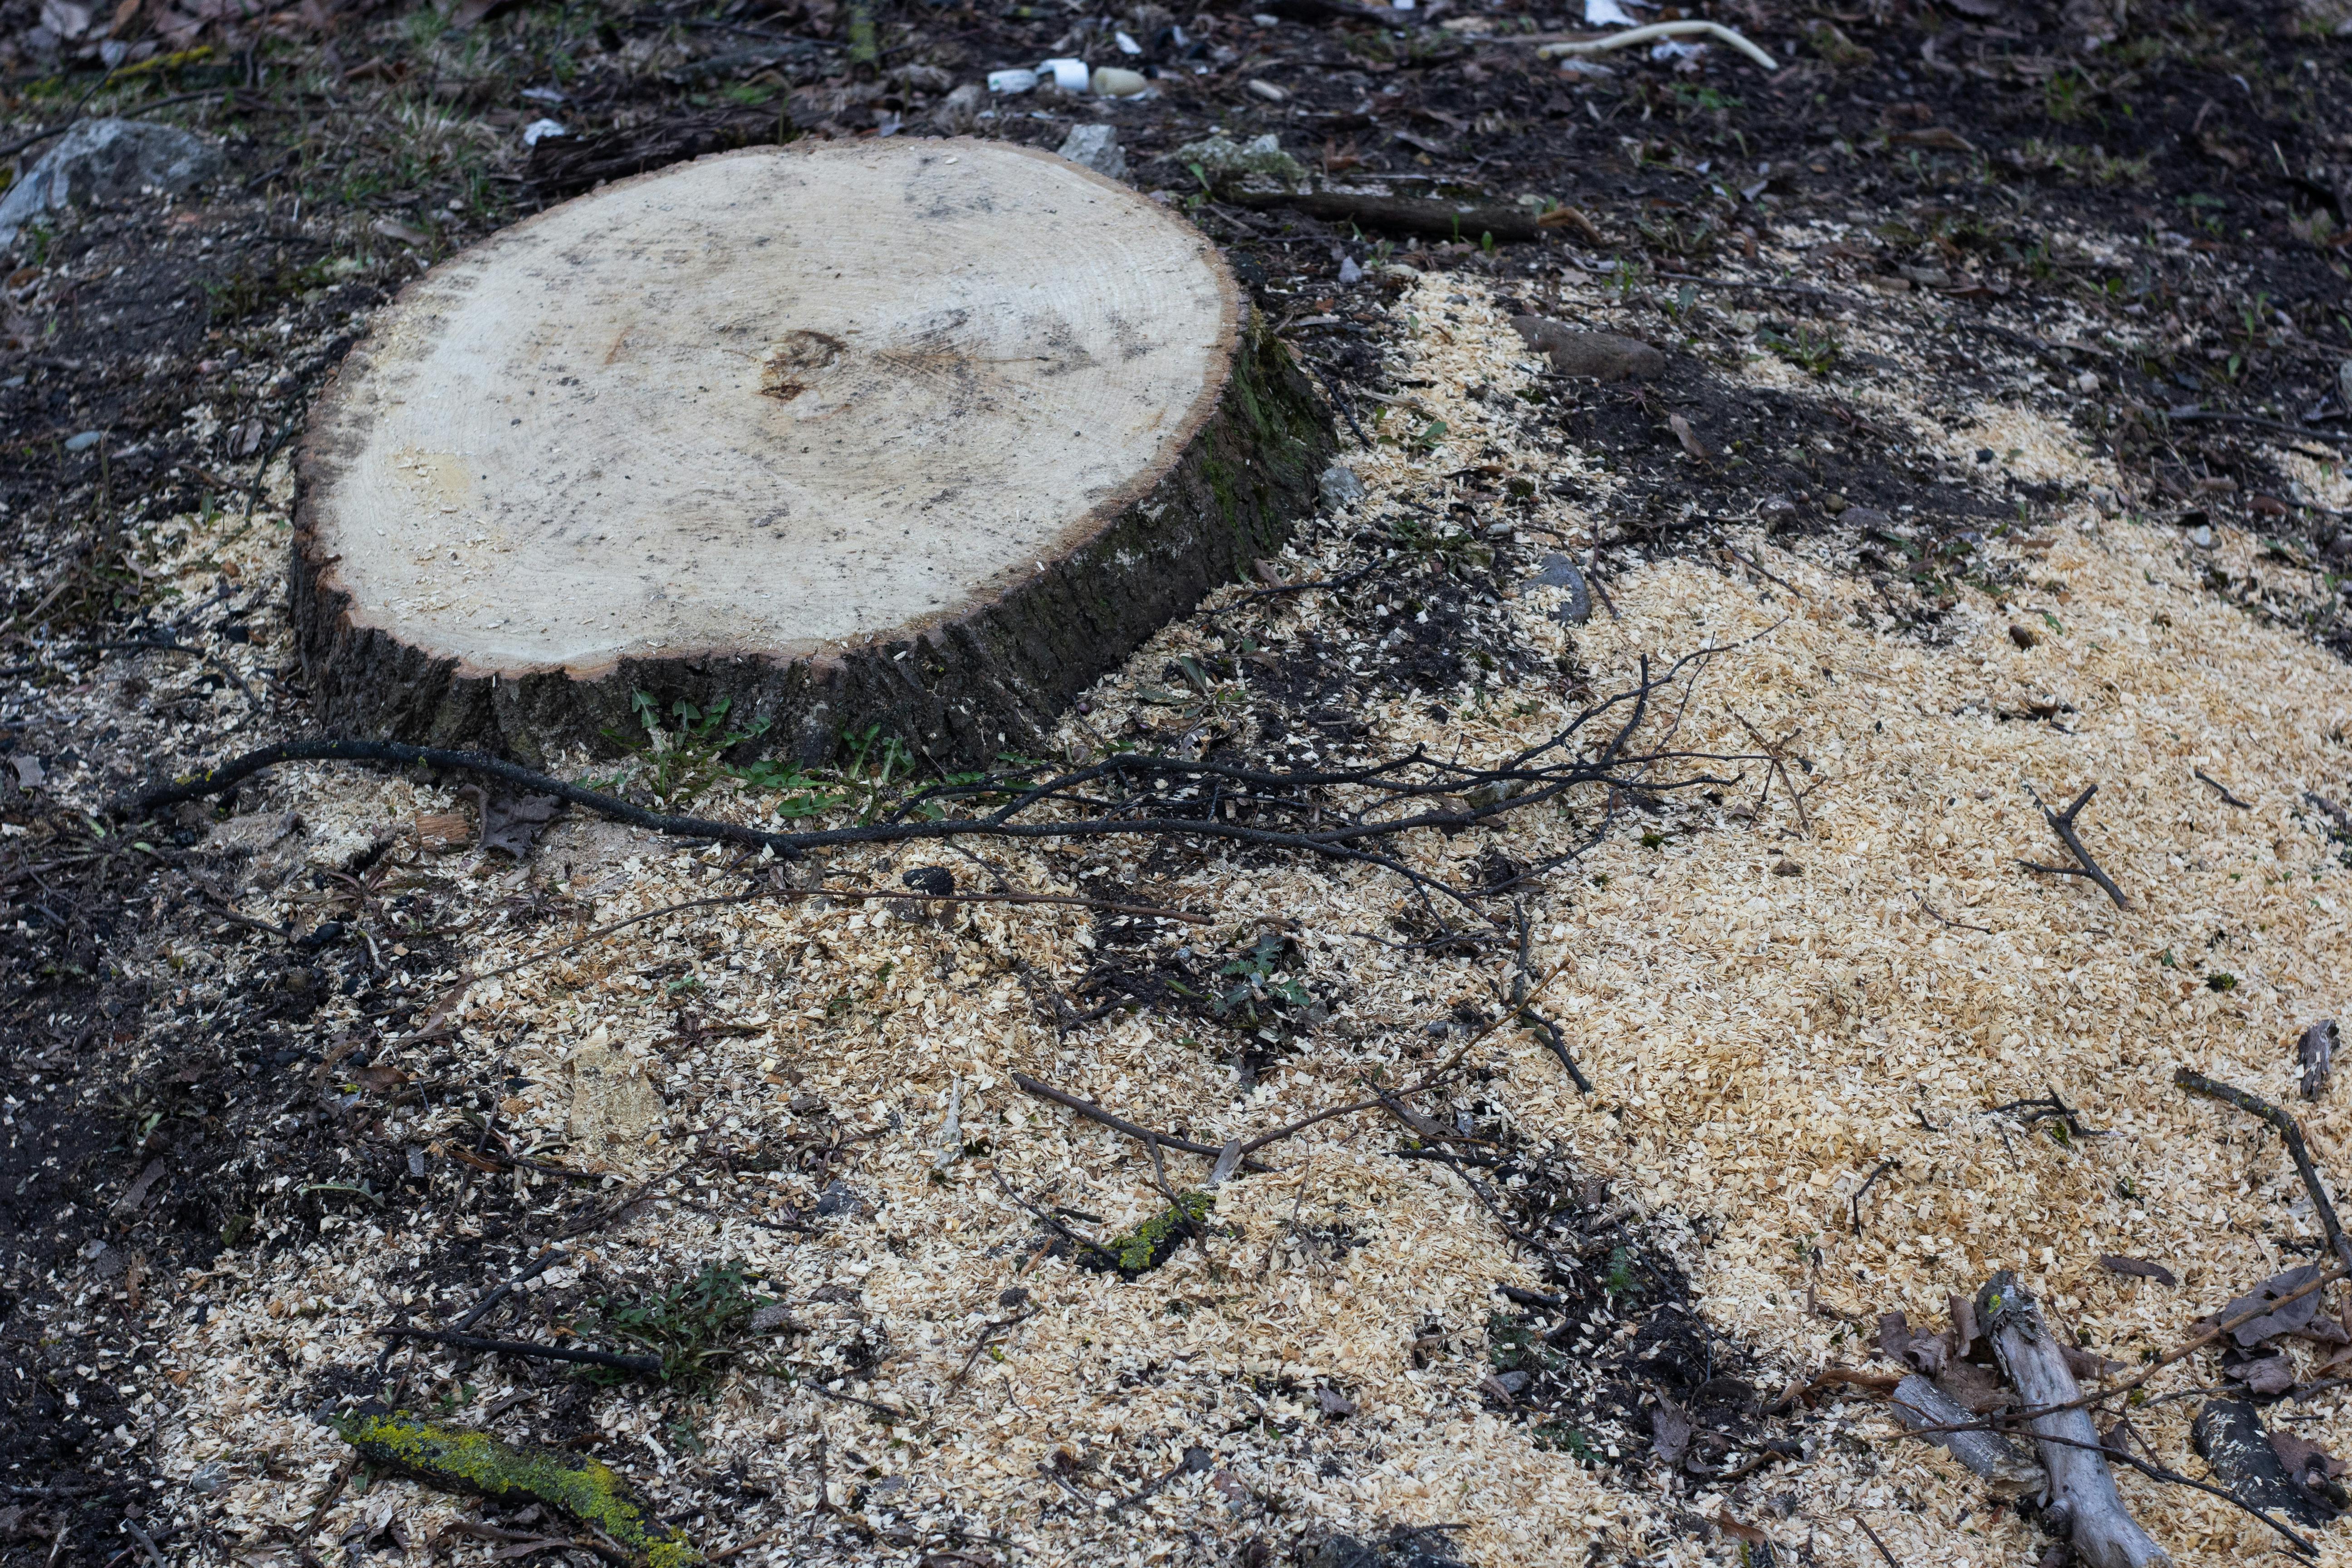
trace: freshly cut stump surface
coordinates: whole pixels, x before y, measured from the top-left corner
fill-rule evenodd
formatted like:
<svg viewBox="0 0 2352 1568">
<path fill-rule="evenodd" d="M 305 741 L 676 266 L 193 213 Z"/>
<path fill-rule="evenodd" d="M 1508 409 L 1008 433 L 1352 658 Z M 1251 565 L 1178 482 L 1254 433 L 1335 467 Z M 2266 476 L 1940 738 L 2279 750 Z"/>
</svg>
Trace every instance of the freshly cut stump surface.
<svg viewBox="0 0 2352 1568">
<path fill-rule="evenodd" d="M 313 416 L 301 454 L 290 595 L 309 679 L 325 721 L 350 732 L 499 748 L 530 758 L 626 721 L 632 692 L 732 703 L 730 725 L 765 717 L 769 740 L 820 761 L 846 731 L 876 725 L 944 764 L 1023 748 L 1077 691 L 1210 588 L 1281 542 L 1329 451 L 1328 426 L 1285 348 L 1255 327 L 1215 249 L 1184 220 L 1122 186 L 1045 153 L 995 142 L 897 141 L 742 150 L 607 186 L 509 228 L 411 285 L 349 359 Z"/>
</svg>

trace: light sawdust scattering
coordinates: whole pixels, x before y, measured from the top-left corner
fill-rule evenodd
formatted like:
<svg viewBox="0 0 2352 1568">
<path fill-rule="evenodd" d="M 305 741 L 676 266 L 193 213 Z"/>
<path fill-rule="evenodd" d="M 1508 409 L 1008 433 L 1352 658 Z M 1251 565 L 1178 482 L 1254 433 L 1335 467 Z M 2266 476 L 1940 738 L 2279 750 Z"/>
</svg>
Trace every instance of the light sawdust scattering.
<svg viewBox="0 0 2352 1568">
<path fill-rule="evenodd" d="M 1752 762 L 1717 801 L 1688 797 L 1557 875 L 1537 904 L 1538 964 L 1566 964 L 1547 1000 L 1598 1091 L 1585 1100 L 1533 1039 L 1498 1032 L 1486 1050 L 1521 1133 L 1564 1146 L 1643 1208 L 1694 1277 L 1712 1326 L 1780 1378 L 1864 1355 L 1853 1331 L 1803 1310 L 1811 1248 L 1828 1307 L 1932 1317 L 1998 1267 L 2015 1267 L 2058 1321 L 2127 1363 L 2179 1340 L 2193 1316 L 2303 1256 L 2314 1226 L 2275 1142 L 2168 1085 L 2185 1065 L 2287 1100 L 2295 1034 L 2342 1007 L 2352 962 L 2346 869 L 2302 796 L 2343 789 L 2352 682 L 2334 658 L 2198 590 L 2204 563 L 2172 535 L 2077 507 L 1987 549 L 2027 562 L 2054 623 L 2030 650 L 1973 595 L 1934 648 L 1858 625 L 1866 591 L 1815 543 L 1742 545 L 1797 591 L 1681 559 L 1621 574 L 1610 584 L 1618 612 L 1570 633 L 1519 602 L 1528 644 L 1580 657 L 1601 691 L 1702 647 L 1675 744 L 1694 753 L 1748 752 L 1738 714 L 1801 756 L 1811 835 Z M 1828 1563 L 1871 1561 L 1861 1514 L 1905 1563 L 2028 1562 L 2042 1543 L 1939 1453 L 1899 1439 L 1868 1402 L 1837 1404 L 1810 1460 L 1774 1466 L 1731 1495 L 1669 1498 L 1544 1450 L 1477 1391 L 1496 1282 L 1535 1283 L 1452 1175 L 1387 1156 L 1393 1131 L 1359 1117 L 1331 1121 L 1272 1151 L 1282 1169 L 1222 1189 L 1216 1237 L 1133 1283 L 1029 1258 L 1034 1229 L 986 1170 L 1124 1228 L 1161 1206 L 1139 1148 L 1013 1090 L 1015 1068 L 1212 1144 L 1351 1097 L 1360 1074 L 1405 1065 L 1427 1021 L 1487 992 L 1467 959 L 1400 960 L 1377 943 L 1403 891 L 1375 871 L 1211 859 L 1159 895 L 1217 915 L 1219 942 L 1279 918 L 1341 1001 L 1328 1027 L 1244 1094 L 1180 1017 L 1122 1016 L 1060 1038 L 1033 1007 L 1013 964 L 1068 984 L 1091 959 L 1083 911 L 977 906 L 919 921 L 877 905 L 751 904 L 665 918 L 471 990 L 460 1047 L 526 1081 L 504 1099 L 506 1124 L 628 1182 L 669 1167 L 694 1136 L 775 1130 L 810 1096 L 872 1138 L 850 1178 L 877 1213 L 804 1239 L 745 1222 L 796 1189 L 790 1175 L 693 1176 L 586 1244 L 583 1261 L 675 1279 L 718 1257 L 748 1260 L 824 1335 L 868 1321 L 888 1326 L 887 1358 L 851 1390 L 916 1414 L 886 1436 L 859 1409 L 752 1378 L 731 1383 L 697 1418 L 698 1456 L 678 1447 L 645 1402 L 610 1405 L 607 1436 L 656 1457 L 646 1484 L 676 1490 L 739 1465 L 779 1495 L 706 1521 L 707 1545 L 798 1521 L 811 1505 L 815 1441 L 862 1453 L 907 1526 L 998 1532 L 1033 1563 L 1226 1559 L 1279 1510 L 1347 1530 L 1443 1522 L 1469 1563 L 1557 1564 L 1601 1540 L 1657 1563 L 1727 1559 L 1669 1521 L 1725 1508 Z M 341 1447 L 303 1412 L 310 1378 L 377 1356 L 372 1327 L 408 1304 L 386 1271 L 440 1243 L 363 1210 L 290 1251 L 227 1253 L 202 1285 L 214 1310 L 168 1347 L 185 1397 L 154 1417 L 167 1469 L 230 1467 L 224 1525 L 246 1562 L 275 1565 Z M 1476 283 L 1455 276 L 1414 286 L 1413 371 L 1447 433 L 1440 450 L 1354 458 L 1378 504 L 1429 492 L 1484 442 L 1530 474 L 1577 462 L 1523 448 L 1464 386 L 1519 387 L 1534 365 Z M 719 852 L 571 824 L 520 873 L 471 865 L 481 905 L 524 889 L 570 893 L 607 921 L 721 887 Z M 1370 750 L 1414 743 L 1489 756 L 1547 736 L 1566 709 L 1536 685 L 1438 722 L 1417 702 L 1372 703 Z M 2181 1563 L 2231 1563 L 2273 1545 L 2264 1528 L 2210 1498 L 2123 1476 L 2129 1506 Z M 667 1102 L 666 1132 L 583 1148 L 564 1072 L 594 1054 L 640 1064 Z M 296 767 L 281 791 L 322 840 L 452 806 L 437 791 Z M 2104 483 L 2042 415 L 1985 406 L 1958 432 L 1915 410 L 1922 444 L 2022 451 L 2030 472 Z M 2096 781 L 2083 832 L 2133 905 L 2015 863 L 2063 858 L 2025 792 L 2059 803 Z M 2053 1089 L 2110 1135 L 2067 1145 L 1986 1108 Z M 664 980 L 685 973 L 728 1033 L 665 1057 Z M 1077 852 L 989 846 L 989 861 L 1022 888 L 1075 890 Z M 326 1540 L 390 1498 L 422 1531 L 458 1506 L 394 1481 L 329 1510 Z M 1194 621 L 1169 627 L 1095 696 L 1103 714 L 1201 634 Z M 1019 1284 L 1041 1308 L 947 1396 L 1003 1290 Z M 1525 860 L 1572 846 L 1575 824 L 1532 813 L 1492 839 Z M 384 1135 L 439 1151 L 466 1133 L 451 1112 L 395 1110 Z M 2158 1450 L 2190 1470 L 2186 1400 L 2134 1418 Z M 2340 1398 L 2296 1407 L 2295 1429 L 2341 1453 L 2352 1447 Z M 1130 1510 L 1090 1510 L 1174 1467 L 1195 1443 L 1215 1458 Z M 2304 1113 L 2317 1157 L 2341 1173 L 2346 1111 L 2332 1099 Z M 1294 1223 L 1340 1219 L 1363 1239 L 1336 1260 L 1296 1241 Z M 2153 1258 L 2181 1275 L 2177 1292 L 2099 1269 L 2104 1252 Z M 952 1079 L 962 1138 L 989 1150 L 935 1169 Z M 472 957 L 485 970 L 536 950 L 531 938 L 493 930 Z M 1486 845 L 1431 837 L 1406 852 L 1442 871 Z M 1547 497 L 1529 523 L 1581 538 L 1586 513 Z M 832 864 L 880 884 L 904 861 L 853 850 Z M 1846 1206 L 1867 1173 L 1891 1160 L 1856 1237 Z M 1342 1388 L 1359 1414 L 1323 1421 L 1317 1386 Z M 751 816 L 764 802 L 722 792 L 703 808 Z M 2253 806 L 2233 811 L 2192 773 L 2201 767 Z M 1079 1463 L 1066 1489 L 1040 1473 L 1057 1452 Z M 855 1305 L 813 1305 L 818 1288 L 847 1285 Z M 284 919 L 291 889 L 247 905 Z M 2059 723 L 2011 717 L 2054 702 Z"/>
</svg>

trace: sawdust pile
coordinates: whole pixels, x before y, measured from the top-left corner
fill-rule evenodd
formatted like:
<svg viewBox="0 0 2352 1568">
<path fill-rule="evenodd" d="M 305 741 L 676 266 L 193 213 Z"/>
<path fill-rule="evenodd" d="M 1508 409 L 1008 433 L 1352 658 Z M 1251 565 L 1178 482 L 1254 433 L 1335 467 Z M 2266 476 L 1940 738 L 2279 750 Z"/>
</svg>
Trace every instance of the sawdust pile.
<svg viewBox="0 0 2352 1568">
<path fill-rule="evenodd" d="M 1485 1381 L 1496 1284 L 1540 1284 L 1459 1179 L 1439 1164 L 1397 1159 L 1394 1123 L 1345 1116 L 1267 1150 L 1278 1170 L 1220 1187 L 1212 1234 L 1133 1281 L 1036 1256 L 1042 1234 L 1003 1185 L 1121 1232 L 1166 1206 L 1139 1145 L 1016 1091 L 1014 1070 L 1213 1145 L 1355 1098 L 1364 1075 L 1414 1070 L 1443 1045 L 1427 1026 L 1493 1001 L 1496 960 L 1400 952 L 1406 889 L 1375 870 L 1208 858 L 1150 886 L 1150 899 L 1215 918 L 1184 938 L 1204 953 L 1286 932 L 1330 1018 L 1244 1089 L 1184 1015 L 1143 1010 L 1058 1034 L 1031 987 L 1074 984 L 1100 959 L 1104 928 L 1083 910 L 760 901 L 667 915 L 472 987 L 454 1007 L 451 1077 L 502 1080 L 504 1124 L 544 1156 L 605 1171 L 620 1193 L 685 1161 L 698 1136 L 746 1144 L 816 1127 L 854 1152 L 822 1173 L 695 1170 L 592 1237 L 541 1289 L 579 1291 L 602 1268 L 667 1280 L 740 1258 L 790 1304 L 806 1366 L 906 1418 L 747 1373 L 699 1406 L 614 1396 L 598 1404 L 606 1455 L 695 1523 L 707 1550 L 774 1531 L 743 1563 L 810 1561 L 817 1468 L 882 1537 L 823 1530 L 850 1552 L 951 1528 L 1033 1563 L 1228 1561 L 1254 1538 L 1429 1525 L 1468 1563 L 1736 1561 L 1738 1542 L 1699 1526 L 1725 1513 L 1827 1563 L 1871 1561 L 1859 1517 L 1906 1563 L 2030 1562 L 2044 1542 L 1938 1452 L 1901 1439 L 1871 1401 L 1829 1402 L 1807 1418 L 1805 1453 L 1718 1490 L 1667 1485 L 1538 1436 Z M 2213 552 L 2083 501 L 1984 543 L 2018 584 L 2005 611 L 1969 593 L 1929 636 L 1893 634 L 1840 546 L 1745 534 L 1739 552 L 1624 565 L 1590 625 L 1562 627 L 1547 589 L 1514 602 L 1521 637 L 1605 693 L 1706 648 L 1642 737 L 1741 781 L 1637 810 L 1528 901 L 1543 1001 L 1597 1091 L 1586 1099 L 1529 1035 L 1499 1029 L 1476 1052 L 1496 1070 L 1460 1102 L 1600 1181 L 1689 1278 L 1709 1333 L 1767 1398 L 1830 1361 L 1860 1362 L 1876 1312 L 1930 1318 L 1999 1267 L 2016 1268 L 2058 1321 L 2122 1363 L 2178 1342 L 2190 1320 L 2306 1254 L 2316 1228 L 2276 1143 L 2169 1087 L 2183 1064 L 2286 1100 L 2295 1035 L 2344 1005 L 2352 961 L 2346 861 L 2305 792 L 2343 799 L 2352 679 L 2334 658 L 2200 587 L 2210 568 L 2258 577 L 2260 543 L 2227 533 Z M 246 1562 L 279 1564 L 343 1447 L 315 1415 L 378 1359 L 377 1324 L 471 1300 L 492 1278 L 418 1288 L 450 1237 L 388 1225 L 360 1204 L 316 1240 L 272 1252 L 270 1215 L 199 1285 L 210 1310 L 161 1353 L 184 1397 L 153 1417 L 172 1472 L 223 1467 L 213 1521 Z M 1610 484 L 1591 458 L 1533 450 L 1468 386 L 1519 387 L 1533 368 L 1499 305 L 1462 279 L 1424 279 L 1398 303 L 1442 446 L 1360 456 L 1366 510 L 1436 492 L 1466 460 Z M 550 833 L 528 865 L 443 861 L 480 910 L 530 896 L 576 900 L 598 924 L 734 887 L 718 853 L 575 820 Z M 297 868 L 455 802 L 405 783 L 289 768 L 260 803 L 308 827 L 259 851 L 247 913 L 299 920 Z M 1957 466 L 1990 446 L 2089 492 L 2116 487 L 2044 408 L 1908 406 L 1893 374 L 1855 396 Z M 1373 706 L 1364 748 L 1498 753 L 1548 736 L 1575 704 L 1565 675 L 1433 718 L 1425 700 Z M 2269 1532 L 2212 1498 L 2123 1477 L 2132 1510 L 2184 1564 L 2271 1550 Z M 1601 807 L 1594 800 L 1408 852 L 1449 875 L 1493 847 L 1525 863 L 1573 847 Z M 1134 885 L 1141 852 L 987 847 L 992 872 L 1034 891 Z M 2131 905 L 2017 861 L 2065 862 L 2028 793 L 2058 805 L 2095 782 L 2083 833 Z M 394 1517 L 422 1545 L 462 1502 L 389 1480 L 330 1510 L 320 1537 Z M 447 1104 L 394 1110 L 380 1135 L 446 1164 L 476 1134 Z M 1097 729 L 1202 631 L 1171 627 L 1095 697 Z M 2055 1092 L 2104 1136 L 2064 1140 L 1992 1107 Z M 475 973 L 521 960 L 569 928 L 484 925 Z M 879 886 L 928 858 L 982 887 L 989 874 L 956 858 L 846 855 L 834 868 Z M 2345 1404 L 2323 1394 L 2272 1419 L 2343 1452 Z M 2185 1468 L 2191 1401 L 2135 1418 Z M 2325 1099 L 2305 1115 L 2322 1164 L 2342 1171 L 2343 1110 Z M 419 1346 L 399 1352 L 410 1400 L 459 1396 Z M 1579 544 L 1593 518 L 1546 498 L 1528 525 Z M 2104 1271 L 2101 1253 L 2154 1258 L 2179 1275 L 2178 1289 Z M 713 1027 L 681 1042 L 670 1007 L 687 983 Z M 1757 733 L 1783 746 L 1786 778 L 1755 760 Z M 1171 1154 L 1171 1177 L 1197 1186 L 1205 1163 Z M 822 1187 L 825 1223 L 789 1228 Z"/>
</svg>

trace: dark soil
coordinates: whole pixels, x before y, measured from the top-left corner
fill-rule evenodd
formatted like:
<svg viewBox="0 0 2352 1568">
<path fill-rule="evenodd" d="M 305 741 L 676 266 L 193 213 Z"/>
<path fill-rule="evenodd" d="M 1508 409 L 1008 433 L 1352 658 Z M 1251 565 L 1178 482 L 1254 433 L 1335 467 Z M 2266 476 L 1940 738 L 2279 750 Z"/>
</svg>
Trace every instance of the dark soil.
<svg viewBox="0 0 2352 1568">
<path fill-rule="evenodd" d="M 203 1546 L 200 1500 L 164 1493 L 130 1426 L 159 1324 L 207 1310 L 202 1270 L 224 1247 L 285 1248 L 364 1203 L 396 1211 L 474 1198 L 482 1232 L 420 1271 L 419 1293 L 455 1304 L 524 1261 L 511 1184 L 446 1161 L 425 1178 L 369 1128 L 388 1094 L 445 1096 L 477 1109 L 482 1164 L 504 1172 L 495 1080 L 461 1081 L 418 1008 L 448 950 L 427 894 L 401 894 L 369 865 L 314 891 L 377 944 L 322 926 L 302 945 L 218 918 L 241 866 L 193 858 L 202 816 L 127 844 L 84 812 L 134 779 L 305 727 L 298 668 L 229 679 L 205 656 L 247 641 L 285 645 L 276 594 L 226 578 L 202 602 L 169 600 L 143 569 L 185 514 L 243 514 L 369 311 L 429 262 L 594 181 L 776 137 L 967 132 L 1056 147 L 1074 122 L 1115 124 L 1137 183 L 1192 212 L 1331 392 L 1347 441 L 1412 439 L 1386 402 L 1411 391 L 1374 279 L 1339 281 L 1389 259 L 1477 277 L 1538 314 L 1571 273 L 1613 279 L 1670 367 L 1646 386 L 1549 380 L 1517 414 L 1528 440 L 1595 453 L 1627 480 L 1597 571 L 1664 552 L 1718 556 L 1714 524 L 1748 519 L 1838 551 L 1878 584 L 1869 615 L 1891 633 L 1930 637 L 1957 595 L 2013 591 L 1973 561 L 1975 541 L 2062 498 L 2002 468 L 1930 459 L 1857 411 L 1853 393 L 1898 372 L 1885 344 L 1922 347 L 1945 399 L 2023 388 L 2115 458 L 2133 489 L 2112 503 L 2164 521 L 2233 520 L 2276 537 L 2281 578 L 2322 596 L 2220 575 L 2209 587 L 2352 651 L 2335 587 L 2352 534 L 2294 497 L 2263 442 L 2339 454 L 2352 431 L 2339 366 L 2352 352 L 2352 49 L 2334 12 L 2273 4 L 2047 5 L 1882 0 L 1849 12 L 1748 0 L 1714 10 L 1780 57 L 1768 74 L 1719 46 L 1681 62 L 1612 54 L 1603 75 L 1559 71 L 1520 38 L 1574 28 L 1577 14 L 1442 1 L 1390 16 L 1329 0 L 1285 0 L 1181 16 L 1164 7 L 741 0 L 702 6 L 306 5 L 243 21 L 135 4 L 61 39 L 34 0 L 0 0 L 0 137 L 14 142 L 87 111 L 181 122 L 226 145 L 227 175 L 193 198 L 77 214 L 26 232 L 0 269 L 0 751 L 40 764 L 0 770 L 0 1563 L 121 1566 L 127 1515 L 173 1557 Z M 1706 1332 L 1673 1261 L 1543 1156 L 1515 1151 L 1473 1171 L 1567 1260 L 1490 1331 L 1502 1407 L 1594 1463 L 1643 1466 L 1661 1396 L 1691 1418 L 1690 1473 L 1725 1469 L 1766 1439 L 1740 1352 Z M 1225 742 L 1293 763 L 1349 752 L 1368 696 L 1440 697 L 1534 672 L 1496 605 L 1543 547 L 1433 545 L 1429 518 L 1368 519 L 1345 614 L 1284 647 L 1229 639 L 1265 700 Z M 1317 176 L 1484 203 L 1563 202 L 1591 222 L 1520 244 L 1317 219 L 1205 184 L 1172 153 L 1217 128 L 1239 141 L 1270 132 Z M 1111 927 L 1080 1005 L 1157 1005 L 1197 1014 L 1251 1069 L 1313 1027 L 1268 955 L 1244 1029 L 1213 1005 L 1236 954 L 1150 952 Z M 1155 96 L 1115 101 L 949 96 L 992 70 L 1060 53 L 1157 72 Z M 1298 1553 L 1328 1564 L 1450 1561 L 1437 1538 L 1381 1538 L 1370 1524 Z M 1746 331 L 1808 373 L 1803 393 L 1736 391 L 1716 367 Z M 552 1377 L 535 1429 L 556 1440 L 593 1429 L 579 1386 Z M 120 978 L 131 951 L 184 953 L 184 988 L 151 996 Z M 1470 468 L 1448 521 L 1507 524 L 1516 500 Z M 819 1186 L 851 1158 L 817 1131 L 780 1157 Z M 366 1026 L 331 1039 L 308 1022 L 329 991 L 356 999 Z M 125 674 L 122 642 L 187 647 L 167 675 Z M 377 1392 L 374 1368 L 340 1368 L 318 1398 Z M 521 128 L 545 116 L 569 130 L 525 150 Z M 1679 415 L 1712 460 L 1685 461 Z"/>
</svg>

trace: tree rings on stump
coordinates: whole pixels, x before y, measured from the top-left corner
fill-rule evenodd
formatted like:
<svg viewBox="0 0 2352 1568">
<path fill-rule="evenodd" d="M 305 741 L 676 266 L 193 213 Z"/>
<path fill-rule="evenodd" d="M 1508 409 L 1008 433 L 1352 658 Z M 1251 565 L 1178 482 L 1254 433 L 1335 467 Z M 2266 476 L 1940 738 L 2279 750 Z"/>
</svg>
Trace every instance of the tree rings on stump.
<svg viewBox="0 0 2352 1568">
<path fill-rule="evenodd" d="M 1311 499 L 1330 440 L 1318 405 L 1282 344 L 1244 321 L 1244 304 L 1214 247 L 1161 205 L 1052 155 L 1006 143 L 897 139 L 731 152 L 601 188 L 504 231 L 412 284 L 347 360 L 314 414 L 300 454 L 290 596 L 307 674 L 323 721 L 341 731 L 502 750 L 530 759 L 628 721 L 633 694 L 730 705 L 730 728 L 764 718 L 768 738 L 814 762 L 873 725 L 943 765 L 1030 748 L 1057 711 L 1153 631 L 1280 542 Z"/>
</svg>

